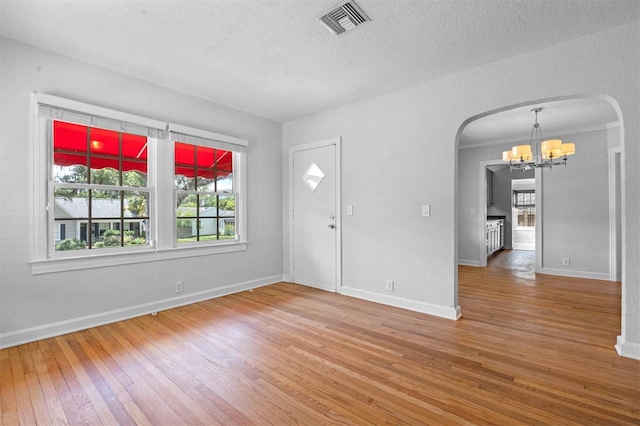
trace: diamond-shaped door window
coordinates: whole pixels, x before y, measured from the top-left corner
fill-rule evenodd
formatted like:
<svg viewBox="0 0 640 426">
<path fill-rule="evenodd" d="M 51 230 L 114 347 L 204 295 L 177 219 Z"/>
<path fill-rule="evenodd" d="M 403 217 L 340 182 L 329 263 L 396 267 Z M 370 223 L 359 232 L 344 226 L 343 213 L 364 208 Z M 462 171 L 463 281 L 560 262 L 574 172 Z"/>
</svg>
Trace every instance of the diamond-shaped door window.
<svg viewBox="0 0 640 426">
<path fill-rule="evenodd" d="M 313 193 L 316 190 L 325 176 L 324 172 L 321 170 L 315 162 L 312 162 L 303 176 L 303 179 L 308 186 Z"/>
</svg>

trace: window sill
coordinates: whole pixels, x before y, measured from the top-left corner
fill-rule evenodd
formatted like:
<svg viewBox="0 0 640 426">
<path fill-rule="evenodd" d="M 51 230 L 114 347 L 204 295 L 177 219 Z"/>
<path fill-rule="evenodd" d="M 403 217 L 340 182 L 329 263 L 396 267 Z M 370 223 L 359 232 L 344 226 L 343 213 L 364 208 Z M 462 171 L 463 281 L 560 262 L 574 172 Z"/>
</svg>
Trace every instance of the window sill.
<svg viewBox="0 0 640 426">
<path fill-rule="evenodd" d="M 198 256 L 202 256 L 243 251 L 247 250 L 247 242 L 235 242 L 198 247 L 180 247 L 165 249 L 150 249 L 147 251 L 143 251 L 120 253 L 112 253 L 88 256 L 58 258 L 39 260 L 34 260 L 29 262 L 32 274 L 36 275 L 68 271 L 124 265 L 177 259 Z"/>
</svg>

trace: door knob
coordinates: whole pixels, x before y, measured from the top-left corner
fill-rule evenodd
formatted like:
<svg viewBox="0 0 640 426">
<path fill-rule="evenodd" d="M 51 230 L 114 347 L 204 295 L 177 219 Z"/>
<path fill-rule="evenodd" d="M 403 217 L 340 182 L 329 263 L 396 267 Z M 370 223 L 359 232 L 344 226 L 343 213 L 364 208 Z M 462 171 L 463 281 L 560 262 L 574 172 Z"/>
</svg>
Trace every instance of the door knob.
<svg viewBox="0 0 640 426">
<path fill-rule="evenodd" d="M 331 229 L 334 229 L 335 228 L 335 224 L 330 224 L 327 226 Z"/>
</svg>

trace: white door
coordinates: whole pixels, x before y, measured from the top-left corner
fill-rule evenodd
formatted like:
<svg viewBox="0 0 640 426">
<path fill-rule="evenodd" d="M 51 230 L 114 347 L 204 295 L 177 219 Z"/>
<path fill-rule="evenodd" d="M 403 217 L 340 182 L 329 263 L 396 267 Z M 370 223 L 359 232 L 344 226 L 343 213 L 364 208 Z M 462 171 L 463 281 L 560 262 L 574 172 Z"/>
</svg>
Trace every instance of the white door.
<svg viewBox="0 0 640 426">
<path fill-rule="evenodd" d="M 293 282 L 333 291 L 337 289 L 338 259 L 337 207 L 336 188 L 336 143 L 324 145 L 312 144 L 309 149 L 292 147 L 292 172 L 290 176 L 292 180 L 292 224 L 291 262 Z"/>
</svg>

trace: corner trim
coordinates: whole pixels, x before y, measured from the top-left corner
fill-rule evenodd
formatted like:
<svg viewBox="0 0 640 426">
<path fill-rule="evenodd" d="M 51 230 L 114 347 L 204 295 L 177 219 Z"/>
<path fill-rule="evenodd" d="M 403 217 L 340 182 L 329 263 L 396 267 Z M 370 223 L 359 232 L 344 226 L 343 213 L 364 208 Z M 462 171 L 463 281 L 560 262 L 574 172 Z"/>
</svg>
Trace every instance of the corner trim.
<svg viewBox="0 0 640 426">
<path fill-rule="evenodd" d="M 625 357 L 633 359 L 640 361 L 640 344 L 634 343 L 626 342 L 624 336 L 620 335 L 617 338 L 617 342 L 615 348 L 619 356 Z"/>
<path fill-rule="evenodd" d="M 445 306 L 416 301 L 393 296 L 389 296 L 350 287 L 340 287 L 340 293 L 343 295 L 391 306 L 409 310 L 452 320 L 458 320 L 462 315 L 460 305 L 452 306 Z"/>
<path fill-rule="evenodd" d="M 280 282 L 284 279 L 281 274 L 230 285 L 222 287 L 151 302 L 110 311 L 71 319 L 10 332 L 8 333 L 0 334 L 0 349 L 6 348 L 82 330 L 153 313 L 159 311 L 166 310 L 211 299 L 260 287 Z"/>
</svg>

